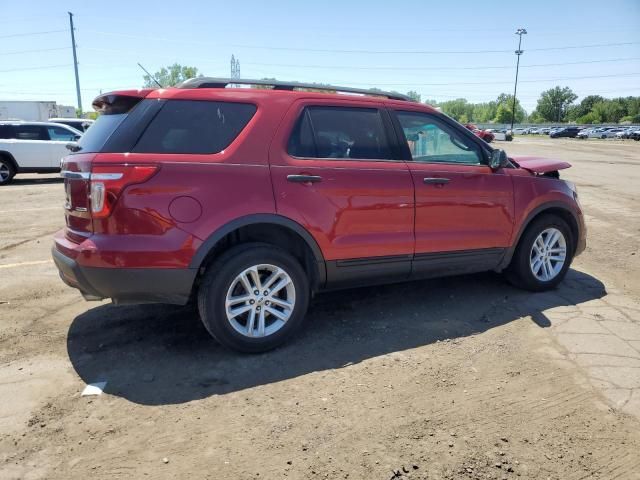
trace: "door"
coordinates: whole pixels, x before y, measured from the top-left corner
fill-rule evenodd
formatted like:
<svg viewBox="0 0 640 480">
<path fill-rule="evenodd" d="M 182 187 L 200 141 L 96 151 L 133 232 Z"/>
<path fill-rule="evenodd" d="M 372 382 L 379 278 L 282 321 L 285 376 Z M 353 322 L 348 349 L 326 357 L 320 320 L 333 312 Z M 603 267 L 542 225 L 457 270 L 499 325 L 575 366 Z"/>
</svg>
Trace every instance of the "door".
<svg viewBox="0 0 640 480">
<path fill-rule="evenodd" d="M 338 104 L 320 100 L 299 100 L 289 111 L 273 142 L 270 153 L 271 173 L 278 213 L 299 223 L 315 238 L 327 262 L 327 279 L 329 285 L 367 283 L 378 277 L 382 279 L 407 278 L 410 272 L 413 249 L 413 185 L 407 165 L 396 154 L 398 144 L 387 112 L 379 108 L 372 108 L 372 103 L 345 100 Z"/>
<path fill-rule="evenodd" d="M 48 141 L 49 137 L 46 129 L 43 125 L 23 124 L 13 124 L 13 135 L 14 139 L 12 149 L 12 153 L 20 169 L 27 168 L 25 169 L 51 168 L 51 148 Z"/>
<path fill-rule="evenodd" d="M 66 156 L 69 152 L 66 147 L 67 144 L 74 141 L 77 141 L 77 134 L 71 130 L 64 127 L 51 125 L 53 126 L 46 126 L 47 132 L 50 140 L 47 143 L 49 144 L 50 166 L 55 168 L 59 168 L 61 163 L 61 159 Z"/>
<path fill-rule="evenodd" d="M 513 225 L 513 190 L 511 177 L 502 170 L 492 171 L 487 164 L 487 156 L 479 140 L 438 115 L 412 111 L 395 111 L 395 115 L 406 145 L 405 154 L 412 160 L 408 162 L 415 188 L 415 248 L 414 271 L 418 273 L 432 274 L 479 271 L 494 268 L 499 262 L 509 244 Z"/>
</svg>

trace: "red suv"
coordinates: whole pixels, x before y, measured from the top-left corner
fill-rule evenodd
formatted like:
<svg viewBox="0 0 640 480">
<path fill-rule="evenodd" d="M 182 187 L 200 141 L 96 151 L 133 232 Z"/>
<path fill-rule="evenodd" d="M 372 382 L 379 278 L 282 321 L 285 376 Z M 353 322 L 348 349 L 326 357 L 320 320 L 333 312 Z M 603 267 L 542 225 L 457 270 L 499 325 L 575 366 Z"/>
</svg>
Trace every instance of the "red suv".
<svg viewBox="0 0 640 480">
<path fill-rule="evenodd" d="M 118 91 L 99 96 L 92 104 L 101 115 L 63 162 L 66 194 L 66 228 L 56 234 L 53 256 L 63 280 L 89 299 L 111 298 L 116 303 L 162 302 L 182 305 L 196 299 L 201 317 L 210 334 L 227 347 L 252 353 L 279 346 L 302 325 L 311 294 L 324 290 L 490 270 L 504 271 L 511 282 L 530 290 L 551 289 L 563 279 L 574 256 L 585 249 L 584 221 L 574 185 L 559 179 L 558 170 L 571 166 L 563 162 L 532 157 L 508 158 L 504 151 L 492 148 L 463 126 L 430 107 L 398 94 L 329 87 L 337 93 L 313 92 L 318 86 L 292 83 L 245 81 L 264 88 L 240 88 L 238 79 L 197 78 L 173 88 Z"/>
</svg>

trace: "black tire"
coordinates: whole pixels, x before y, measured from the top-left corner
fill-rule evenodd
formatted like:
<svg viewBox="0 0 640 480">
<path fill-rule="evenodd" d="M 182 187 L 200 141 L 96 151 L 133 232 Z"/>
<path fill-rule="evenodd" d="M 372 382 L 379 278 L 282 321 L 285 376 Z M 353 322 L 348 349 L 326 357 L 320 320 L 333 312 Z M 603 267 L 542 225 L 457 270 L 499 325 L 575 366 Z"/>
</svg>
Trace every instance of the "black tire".
<svg viewBox="0 0 640 480">
<path fill-rule="evenodd" d="M 0 156 L 0 171 L 4 173 L 4 177 L 0 174 L 0 186 L 5 185 L 11 183 L 16 173 L 15 168 L 12 162 L 5 157 Z M 8 176 L 5 174 L 8 170 Z"/>
<path fill-rule="evenodd" d="M 521 237 L 513 256 L 510 264 L 505 271 L 505 276 L 509 282 L 518 287 L 532 291 L 543 291 L 555 288 L 565 277 L 574 255 L 574 242 L 571 230 L 565 221 L 556 215 L 544 214 L 531 222 Z M 552 227 L 558 229 L 564 237 L 566 244 L 566 256 L 564 265 L 558 274 L 549 281 L 542 281 L 533 274 L 530 262 L 530 257 L 534 241 L 546 229 Z"/>
<path fill-rule="evenodd" d="M 230 349 L 248 353 L 256 353 L 268 351 L 282 345 L 302 326 L 307 309 L 310 295 L 308 278 L 297 259 L 283 250 L 272 245 L 260 243 L 248 243 L 231 248 L 223 254 L 206 269 L 203 280 L 198 292 L 198 308 L 201 319 L 209 333 L 221 344 Z M 227 318 L 225 303 L 227 292 L 238 275 L 246 269 L 258 264 L 271 264 L 284 270 L 292 280 L 295 291 L 295 303 L 290 317 L 278 331 L 264 337 L 252 338 L 238 332 Z"/>
</svg>

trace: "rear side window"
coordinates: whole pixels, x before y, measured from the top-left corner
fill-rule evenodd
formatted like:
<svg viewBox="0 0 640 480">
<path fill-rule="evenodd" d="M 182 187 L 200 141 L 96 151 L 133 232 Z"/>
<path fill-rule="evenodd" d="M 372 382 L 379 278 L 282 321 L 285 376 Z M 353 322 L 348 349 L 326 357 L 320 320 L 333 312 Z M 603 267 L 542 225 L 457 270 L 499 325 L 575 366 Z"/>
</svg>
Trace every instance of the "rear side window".
<svg viewBox="0 0 640 480">
<path fill-rule="evenodd" d="M 73 141 L 77 135 L 71 131 L 60 127 L 52 126 L 51 127 L 47 127 L 47 129 L 50 139 L 56 141 Z"/>
<path fill-rule="evenodd" d="M 370 108 L 336 107 L 328 107 L 312 106 L 304 110 L 290 138 L 288 145 L 288 152 L 291 156 L 308 158 L 361 159 L 393 159 L 386 135 L 383 121 L 379 110 Z"/>
<path fill-rule="evenodd" d="M 82 136 L 78 143 L 81 148 L 81 153 L 92 152 L 100 152 L 106 142 L 112 134 L 127 116 L 126 112 L 117 114 L 103 114 L 99 116 L 90 129 L 87 130 Z"/>
<path fill-rule="evenodd" d="M 9 125 L 0 125 L 0 139 L 10 139 L 14 138 L 13 126 Z"/>
<path fill-rule="evenodd" d="M 49 136 L 45 127 L 38 125 L 14 125 L 14 138 L 22 140 L 49 140 Z"/>
<path fill-rule="evenodd" d="M 181 100 L 168 100 L 151 122 L 132 151 L 138 153 L 208 154 L 219 153 L 229 146 L 247 124 L 256 112 L 256 106 L 251 104 L 223 102 Z"/>
</svg>

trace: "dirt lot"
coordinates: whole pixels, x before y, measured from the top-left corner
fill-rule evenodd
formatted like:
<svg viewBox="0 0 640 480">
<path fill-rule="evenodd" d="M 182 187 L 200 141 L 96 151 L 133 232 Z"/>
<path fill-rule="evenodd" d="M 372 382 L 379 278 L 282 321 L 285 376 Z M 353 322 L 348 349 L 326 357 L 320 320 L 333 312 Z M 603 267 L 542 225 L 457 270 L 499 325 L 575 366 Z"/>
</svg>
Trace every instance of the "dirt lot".
<svg viewBox="0 0 640 480">
<path fill-rule="evenodd" d="M 0 451 L 0 479 L 142 478 L 273 479 L 424 479 L 531 479 L 640 478 L 640 297 L 639 229 L 640 142 L 519 139 L 503 145 L 510 154 L 539 154 L 568 160 L 575 165 L 562 176 L 577 182 L 589 227 L 588 247 L 558 291 L 534 295 L 511 288 L 495 273 L 325 294 L 314 298 L 305 331 L 283 349 L 256 357 L 225 352 L 208 337 L 192 309 L 164 306 L 111 306 L 107 302 L 86 303 L 76 291 L 63 286 L 49 258 L 52 233 L 63 225 L 61 182 L 53 177 L 25 177 L 0 190 Z M 86 383 L 106 381 L 105 395 L 81 398 Z"/>
</svg>

